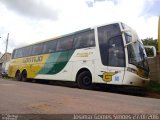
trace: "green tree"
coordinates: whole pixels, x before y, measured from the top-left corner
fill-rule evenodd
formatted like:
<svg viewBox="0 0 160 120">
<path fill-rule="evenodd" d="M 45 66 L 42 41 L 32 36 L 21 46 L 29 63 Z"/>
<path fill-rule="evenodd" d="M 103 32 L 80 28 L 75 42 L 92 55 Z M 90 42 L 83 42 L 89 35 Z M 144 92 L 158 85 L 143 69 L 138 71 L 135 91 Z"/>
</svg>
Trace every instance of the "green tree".
<svg viewBox="0 0 160 120">
<path fill-rule="evenodd" d="M 156 48 L 156 52 L 158 49 L 158 40 L 157 39 L 149 38 L 145 38 L 147 39 L 142 39 L 143 44 L 147 46 L 154 46 Z M 145 50 L 147 54 L 148 57 L 150 57 L 154 56 L 153 50 L 148 48 L 145 48 Z"/>
<path fill-rule="evenodd" d="M 156 50 L 158 50 L 158 40 L 157 39 L 149 38 L 145 38 L 147 39 L 142 39 L 142 41 L 144 45 L 148 45 L 155 46 Z"/>
</svg>

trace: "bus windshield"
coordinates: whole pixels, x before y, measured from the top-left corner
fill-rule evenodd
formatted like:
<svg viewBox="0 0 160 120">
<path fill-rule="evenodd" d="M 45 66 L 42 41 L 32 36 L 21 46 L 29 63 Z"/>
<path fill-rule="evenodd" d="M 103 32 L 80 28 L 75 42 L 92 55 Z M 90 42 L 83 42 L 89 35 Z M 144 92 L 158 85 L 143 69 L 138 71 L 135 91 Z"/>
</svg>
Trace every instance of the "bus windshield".
<svg viewBox="0 0 160 120">
<path fill-rule="evenodd" d="M 128 44 L 127 46 L 128 54 L 128 60 L 129 64 L 131 64 L 137 66 L 137 67 L 142 69 L 148 72 L 149 70 L 148 62 L 147 61 L 147 57 L 143 44 L 139 38 L 135 31 L 131 30 L 133 29 L 131 28 L 125 24 L 123 23 L 122 22 L 122 27 L 125 31 L 126 28 L 127 30 L 128 31 L 124 32 L 126 44 Z M 129 44 L 130 42 L 132 44 Z M 133 42 L 134 41 L 136 42 Z"/>
<path fill-rule="evenodd" d="M 149 69 L 147 61 L 147 56 L 144 48 L 142 43 L 138 40 L 134 43 L 130 44 L 127 46 L 128 52 L 128 58 L 129 64 L 132 64 L 147 71 L 149 71 Z M 126 41 L 131 41 L 131 37 L 133 37 L 128 35 L 128 34 L 125 34 Z M 134 37 L 132 38 L 136 38 L 138 37 Z"/>
</svg>

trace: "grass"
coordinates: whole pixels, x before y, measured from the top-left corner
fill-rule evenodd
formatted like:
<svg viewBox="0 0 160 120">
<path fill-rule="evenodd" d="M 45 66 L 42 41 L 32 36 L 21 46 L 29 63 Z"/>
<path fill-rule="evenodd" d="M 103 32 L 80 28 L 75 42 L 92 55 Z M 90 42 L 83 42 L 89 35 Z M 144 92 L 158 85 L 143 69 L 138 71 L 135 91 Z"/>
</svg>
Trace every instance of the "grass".
<svg viewBox="0 0 160 120">
<path fill-rule="evenodd" d="M 149 86 L 148 84 L 148 89 L 152 91 L 154 91 L 160 93 L 160 83 L 159 83 L 156 81 L 150 81 Z"/>
</svg>

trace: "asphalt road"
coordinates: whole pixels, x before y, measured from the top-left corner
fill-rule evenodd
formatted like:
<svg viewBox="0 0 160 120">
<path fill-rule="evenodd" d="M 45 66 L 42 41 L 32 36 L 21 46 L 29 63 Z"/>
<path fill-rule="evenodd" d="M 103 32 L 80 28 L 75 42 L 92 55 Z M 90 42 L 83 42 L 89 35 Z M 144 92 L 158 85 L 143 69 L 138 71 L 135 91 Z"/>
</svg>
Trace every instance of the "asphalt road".
<svg viewBox="0 0 160 120">
<path fill-rule="evenodd" d="M 127 95 L 115 93 L 98 91 L 90 90 L 84 90 L 76 88 L 72 88 L 68 87 L 52 85 L 43 84 L 27 82 L 22 82 L 4 79 L 0 79 L 0 114 L 6 114 L 4 113 L 15 114 L 68 114 L 73 113 L 71 114 L 82 113 L 87 113 L 114 114 L 123 114 L 136 113 L 141 114 L 139 113 L 145 114 L 152 113 L 157 114 L 155 113 L 160 113 L 160 99 L 150 98 L 137 96 Z"/>
</svg>

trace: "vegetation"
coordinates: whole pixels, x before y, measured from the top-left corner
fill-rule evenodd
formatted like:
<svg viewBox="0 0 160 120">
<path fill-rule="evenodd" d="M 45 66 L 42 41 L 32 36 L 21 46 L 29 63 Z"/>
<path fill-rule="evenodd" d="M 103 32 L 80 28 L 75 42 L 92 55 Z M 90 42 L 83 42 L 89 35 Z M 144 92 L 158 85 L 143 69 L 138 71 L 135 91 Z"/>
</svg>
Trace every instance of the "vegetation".
<svg viewBox="0 0 160 120">
<path fill-rule="evenodd" d="M 160 93 L 160 83 L 159 83 L 156 81 L 150 81 L 149 86 L 148 84 L 148 89 L 152 91 L 154 91 Z"/>
<path fill-rule="evenodd" d="M 145 38 L 147 39 L 142 39 L 142 41 L 144 45 L 148 45 L 155 46 L 156 50 L 158 50 L 158 40 L 157 39 L 149 38 Z M 160 83 L 159 83 L 156 81 L 150 81 L 149 86 L 148 84 L 148 89 L 152 91 L 154 91 L 160 93 Z M 147 54 L 147 56 L 149 56 L 153 54 L 152 52 L 154 52 L 148 49 L 145 49 Z"/>
<path fill-rule="evenodd" d="M 157 39 L 149 38 L 145 38 L 147 39 L 142 39 L 143 44 L 146 46 L 154 46 L 156 49 L 157 52 L 158 48 L 158 40 Z M 153 50 L 149 48 L 145 48 L 146 52 L 148 57 L 150 57 L 154 56 Z"/>
<path fill-rule="evenodd" d="M 144 45 L 148 45 L 155 46 L 156 50 L 158 50 L 158 40 L 157 39 L 149 38 L 145 38 L 147 39 L 142 39 L 142 41 Z"/>
</svg>

